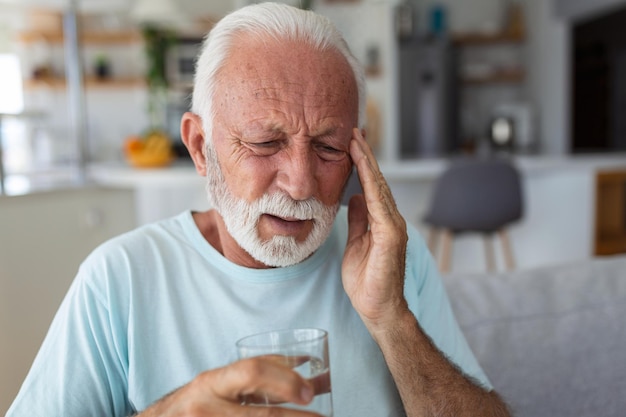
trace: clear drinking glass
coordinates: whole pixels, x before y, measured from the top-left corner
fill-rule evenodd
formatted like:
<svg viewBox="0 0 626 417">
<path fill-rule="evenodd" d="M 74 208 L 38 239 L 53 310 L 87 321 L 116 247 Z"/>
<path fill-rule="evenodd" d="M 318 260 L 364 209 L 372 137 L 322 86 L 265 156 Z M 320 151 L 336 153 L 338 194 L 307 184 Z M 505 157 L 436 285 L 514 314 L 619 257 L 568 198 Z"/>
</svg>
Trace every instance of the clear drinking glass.
<svg viewBox="0 0 626 417">
<path fill-rule="evenodd" d="M 277 330 L 253 335 L 245 337 L 236 342 L 238 353 L 240 359 L 266 355 L 277 355 L 302 376 L 312 382 L 315 388 L 315 396 L 309 404 L 304 406 L 290 403 L 279 405 L 289 408 L 312 411 L 327 417 L 332 417 L 332 402 L 328 345 L 328 334 L 324 330 L 312 328 Z M 265 398 L 264 404 L 254 403 L 260 405 L 270 405 L 269 399 Z"/>
</svg>

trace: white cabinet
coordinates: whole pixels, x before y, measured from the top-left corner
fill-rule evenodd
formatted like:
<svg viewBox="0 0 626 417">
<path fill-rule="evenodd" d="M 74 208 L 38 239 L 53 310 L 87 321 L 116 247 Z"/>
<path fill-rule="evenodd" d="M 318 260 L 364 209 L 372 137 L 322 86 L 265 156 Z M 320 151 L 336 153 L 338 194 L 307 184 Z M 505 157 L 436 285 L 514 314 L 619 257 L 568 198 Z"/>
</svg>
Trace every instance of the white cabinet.
<svg viewBox="0 0 626 417">
<path fill-rule="evenodd" d="M 139 169 L 113 164 L 103 164 L 101 165 L 91 165 L 89 172 L 90 178 L 98 184 L 105 186 L 132 189 L 134 193 L 135 217 L 138 226 L 176 215 L 186 210 L 203 211 L 209 208 L 206 191 L 206 179 L 198 174 L 191 164 L 175 164 L 169 167 L 160 169 Z"/>
<path fill-rule="evenodd" d="M 0 414 L 4 415 L 17 392 L 35 356 L 53 317 L 77 270 L 80 263 L 88 253 L 104 240 L 133 228 L 135 224 L 133 197 L 132 191 L 120 189 L 90 188 L 82 188 L 36 193 L 22 196 L 0 197 Z"/>
</svg>

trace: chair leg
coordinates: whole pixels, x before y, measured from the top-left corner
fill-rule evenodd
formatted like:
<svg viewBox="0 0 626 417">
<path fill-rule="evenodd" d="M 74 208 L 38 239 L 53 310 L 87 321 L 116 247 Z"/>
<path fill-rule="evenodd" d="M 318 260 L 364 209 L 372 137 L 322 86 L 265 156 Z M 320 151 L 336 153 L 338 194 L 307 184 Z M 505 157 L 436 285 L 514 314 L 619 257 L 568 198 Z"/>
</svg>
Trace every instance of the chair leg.
<svg viewBox="0 0 626 417">
<path fill-rule="evenodd" d="M 495 270 L 494 252 L 493 243 L 493 236 L 490 234 L 483 234 L 485 248 L 486 264 L 486 268 L 488 272 L 494 272 Z"/>
<path fill-rule="evenodd" d="M 436 258 L 437 254 L 437 248 L 438 240 L 440 232 L 438 228 L 432 227 L 429 230 L 427 244 L 432 256 Z"/>
<path fill-rule="evenodd" d="M 442 252 L 439 264 L 439 266 L 441 273 L 446 273 L 450 272 L 450 268 L 452 252 L 452 243 L 453 235 L 451 231 L 447 229 L 443 230 L 442 247 Z"/>
<path fill-rule="evenodd" d="M 515 263 L 510 242 L 507 231 L 505 229 L 501 229 L 498 233 L 501 241 L 503 252 L 506 267 L 509 271 L 515 269 Z"/>
</svg>

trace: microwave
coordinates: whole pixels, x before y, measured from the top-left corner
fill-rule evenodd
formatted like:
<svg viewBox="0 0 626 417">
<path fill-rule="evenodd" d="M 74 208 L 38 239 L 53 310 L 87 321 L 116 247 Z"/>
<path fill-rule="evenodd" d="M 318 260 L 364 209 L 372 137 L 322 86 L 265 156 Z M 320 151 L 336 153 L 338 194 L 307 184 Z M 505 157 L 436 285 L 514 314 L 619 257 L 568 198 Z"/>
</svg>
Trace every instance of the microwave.
<svg viewBox="0 0 626 417">
<path fill-rule="evenodd" d="M 175 44 L 168 50 L 166 61 L 166 75 L 169 84 L 174 87 L 187 86 L 191 86 L 193 83 L 197 56 L 200 51 L 203 39 L 199 37 L 177 37 Z"/>
</svg>

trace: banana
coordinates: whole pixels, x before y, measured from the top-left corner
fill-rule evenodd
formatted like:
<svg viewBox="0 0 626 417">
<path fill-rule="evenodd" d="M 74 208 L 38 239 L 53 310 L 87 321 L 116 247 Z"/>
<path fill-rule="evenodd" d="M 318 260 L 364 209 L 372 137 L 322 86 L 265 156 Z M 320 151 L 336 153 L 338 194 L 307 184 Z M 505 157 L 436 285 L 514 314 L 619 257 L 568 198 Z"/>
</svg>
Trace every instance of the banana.
<svg viewBox="0 0 626 417">
<path fill-rule="evenodd" d="M 134 146 L 127 146 L 125 149 L 127 158 L 132 165 L 139 167 L 155 167 L 167 165 L 173 160 L 172 144 L 167 135 L 161 132 L 151 132 L 141 139 L 141 144 L 134 143 Z"/>
</svg>

